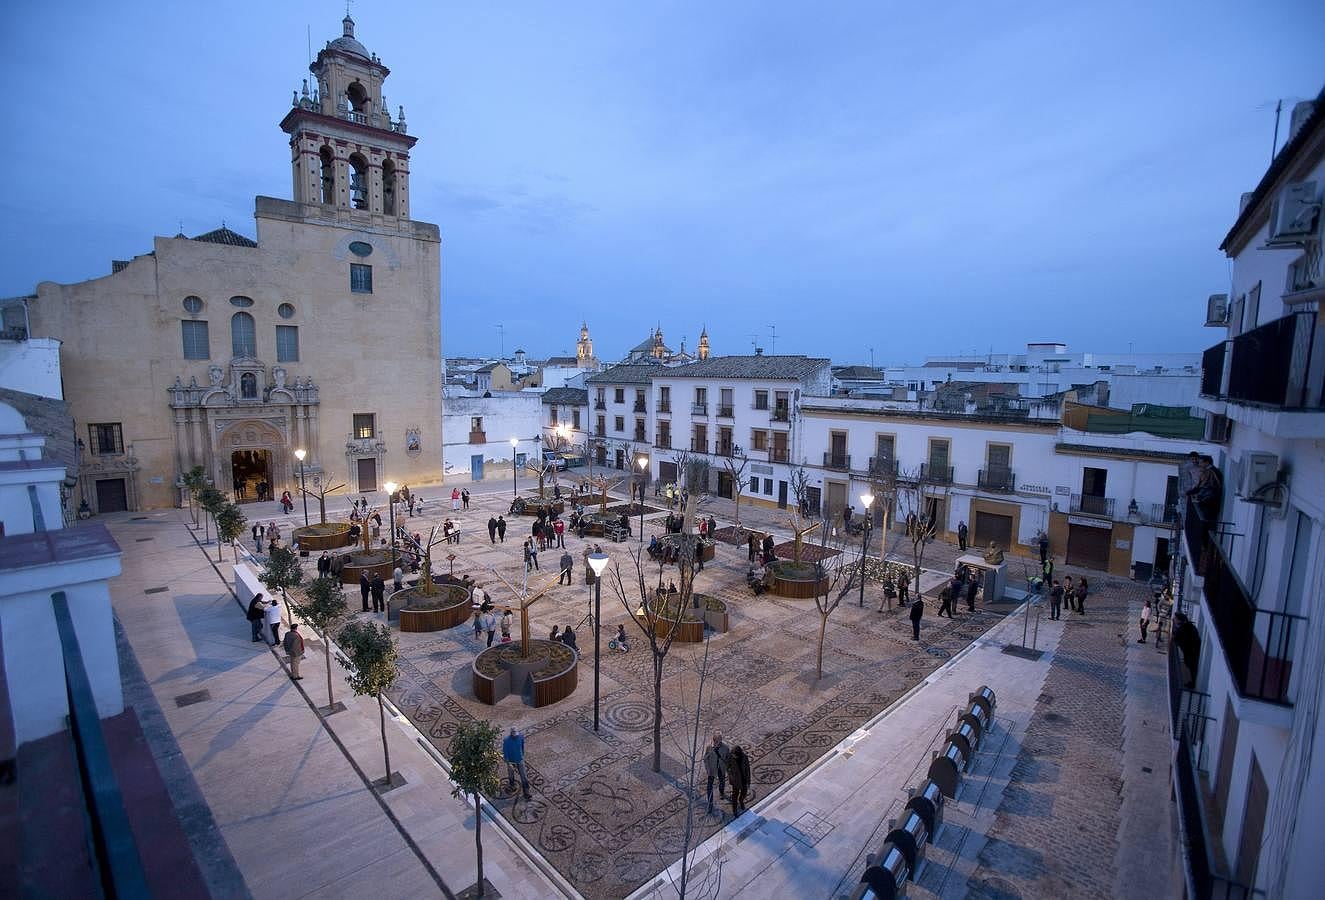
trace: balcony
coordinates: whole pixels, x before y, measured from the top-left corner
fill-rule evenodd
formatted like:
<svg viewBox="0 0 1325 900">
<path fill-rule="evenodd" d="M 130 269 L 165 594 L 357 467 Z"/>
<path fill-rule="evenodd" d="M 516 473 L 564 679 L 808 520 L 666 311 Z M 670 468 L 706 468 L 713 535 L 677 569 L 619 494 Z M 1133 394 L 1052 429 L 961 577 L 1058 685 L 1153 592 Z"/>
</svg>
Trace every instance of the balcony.
<svg viewBox="0 0 1325 900">
<path fill-rule="evenodd" d="M 720 443 L 715 446 L 714 454 L 718 456 L 723 457 L 730 458 L 734 456 L 734 444 L 724 444 Z"/>
<path fill-rule="evenodd" d="M 636 400 L 633 405 L 633 412 L 638 413 L 646 413 L 646 402 L 641 400 Z"/>
<path fill-rule="evenodd" d="M 647 441 L 647 437 L 645 431 L 641 429 L 634 431 L 634 440 L 639 443 L 644 443 Z"/>
<path fill-rule="evenodd" d="M 659 435 L 654 444 L 654 447 L 658 449 L 669 450 L 672 448 L 670 434 L 662 434 L 664 435 Z"/>
<path fill-rule="evenodd" d="M 936 484 L 953 484 L 954 468 L 950 466 L 935 465 L 931 463 L 923 463 L 920 468 L 920 481 Z"/>
<path fill-rule="evenodd" d="M 706 402 L 702 403 L 692 403 L 691 408 L 692 415 L 701 416 L 708 416 L 708 407 Z"/>
<path fill-rule="evenodd" d="M 1315 312 L 1298 312 L 1275 320 L 1232 339 L 1228 365 L 1226 400 L 1281 409 L 1319 409 L 1322 405 L 1322 355 L 1315 347 Z M 1206 386 L 1203 372 L 1203 393 Z"/>
<path fill-rule="evenodd" d="M 734 406 L 730 405 L 719 405 L 717 408 L 717 417 L 724 418 L 734 418 Z"/>
<path fill-rule="evenodd" d="M 1202 352 L 1202 372 L 1200 390 L 1200 395 L 1212 398 L 1220 398 L 1223 394 L 1223 375 L 1228 343 L 1227 341 L 1222 341 Z"/>
<path fill-rule="evenodd" d="M 895 458 L 889 456 L 877 457 L 869 457 L 869 474 L 880 477 L 896 477 L 898 473 L 898 464 Z"/>
<path fill-rule="evenodd" d="M 775 447 L 768 448 L 768 457 L 770 462 L 789 463 L 789 449 L 785 447 Z"/>
<path fill-rule="evenodd" d="M 843 453 L 837 453 L 830 451 L 823 454 L 823 468 L 845 471 L 850 469 L 850 455 Z"/>
<path fill-rule="evenodd" d="M 1070 502 L 1070 512 L 1113 519 L 1115 511 L 1116 499 L 1112 498 L 1090 495 L 1072 494 Z"/>
<path fill-rule="evenodd" d="M 471 431 L 469 434 L 469 438 L 468 442 L 471 444 L 483 444 L 487 443 L 485 431 Z"/>
<path fill-rule="evenodd" d="M 606 433 L 605 428 L 600 426 L 594 430 L 594 436 L 597 437 L 602 438 L 606 437 Z"/>
<path fill-rule="evenodd" d="M 1161 523 L 1169 525 L 1175 524 L 1179 521 L 1178 508 L 1176 502 L 1174 503 L 1151 503 L 1148 521 L 1155 523 Z"/>
<path fill-rule="evenodd" d="M 1008 493 L 1014 492 L 1016 480 L 1014 471 L 1007 467 L 991 467 L 979 470 L 978 475 L 978 487 L 986 491 Z"/>
<path fill-rule="evenodd" d="M 660 400 L 657 405 L 657 412 L 661 414 L 671 414 L 671 405 L 669 401 L 662 401 Z"/>
<path fill-rule="evenodd" d="M 1289 691 L 1295 642 L 1308 621 L 1301 616 L 1258 608 L 1219 544 L 1207 540 L 1205 548 L 1206 562 L 1203 589 L 1205 601 L 1233 680 L 1242 697 L 1290 707 Z"/>
<path fill-rule="evenodd" d="M 771 410 L 770 419 L 775 422 L 781 422 L 785 423 L 789 422 L 790 415 L 788 406 L 776 406 Z"/>
<path fill-rule="evenodd" d="M 692 439 L 690 446 L 690 451 L 698 453 L 703 453 L 707 454 L 709 451 L 707 441 L 701 440 L 696 440 Z"/>
<path fill-rule="evenodd" d="M 602 398 L 595 400 L 593 408 L 598 411 L 606 411 L 606 402 Z"/>
</svg>

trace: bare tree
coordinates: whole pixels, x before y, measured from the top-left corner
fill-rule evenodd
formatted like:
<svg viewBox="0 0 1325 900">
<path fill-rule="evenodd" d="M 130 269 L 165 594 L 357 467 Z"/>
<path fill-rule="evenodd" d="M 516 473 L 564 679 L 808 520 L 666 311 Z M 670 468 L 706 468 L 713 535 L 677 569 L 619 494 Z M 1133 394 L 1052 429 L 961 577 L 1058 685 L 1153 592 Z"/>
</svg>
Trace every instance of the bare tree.
<svg viewBox="0 0 1325 900">
<path fill-rule="evenodd" d="M 897 486 L 898 514 L 905 521 L 905 539 L 910 544 L 916 598 L 921 597 L 920 580 L 925 553 L 929 545 L 937 536 L 938 524 L 930 508 L 930 500 L 935 501 L 935 508 L 944 505 L 948 492 L 946 487 L 936 489 L 927 485 L 918 468 L 914 470 L 899 470 L 896 482 Z M 936 497 L 926 491 L 938 490 L 940 494 Z"/>
<path fill-rule="evenodd" d="M 789 482 L 796 508 L 790 513 L 788 520 L 794 534 L 793 561 L 800 564 L 803 550 L 805 536 L 823 524 L 819 522 L 811 521 L 812 512 L 809 508 L 809 496 L 810 492 L 809 477 L 802 464 L 792 468 L 789 477 Z"/>
<path fill-rule="evenodd" d="M 827 533 L 821 533 L 819 553 L 815 562 L 816 588 L 815 601 L 820 620 L 816 659 L 816 680 L 822 679 L 823 651 L 828 620 L 831 614 L 837 609 L 841 602 L 856 586 L 858 577 L 862 577 L 859 552 L 853 560 L 845 550 L 834 557 L 834 563 L 830 566 L 826 565 Z M 822 585 L 822 595 L 818 592 Z"/>
<path fill-rule="evenodd" d="M 735 507 L 735 523 L 738 533 L 741 527 L 740 518 L 740 502 L 745 489 L 751 481 L 745 474 L 749 464 L 749 456 L 738 444 L 732 447 L 731 455 L 723 458 L 723 464 L 731 480 Z"/>
<path fill-rule="evenodd" d="M 314 488 L 310 490 L 305 487 L 300 488 L 301 493 L 306 496 L 316 497 L 319 505 L 319 516 L 320 524 L 326 525 L 326 495 L 347 488 L 345 483 L 326 485 L 320 484 L 320 477 L 315 481 Z"/>
</svg>

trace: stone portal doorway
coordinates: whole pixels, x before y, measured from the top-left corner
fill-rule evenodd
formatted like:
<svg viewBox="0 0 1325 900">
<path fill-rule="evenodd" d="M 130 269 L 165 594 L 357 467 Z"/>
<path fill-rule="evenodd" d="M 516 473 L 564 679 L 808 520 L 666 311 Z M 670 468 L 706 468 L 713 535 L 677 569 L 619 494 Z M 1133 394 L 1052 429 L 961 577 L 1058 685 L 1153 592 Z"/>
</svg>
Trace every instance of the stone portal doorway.
<svg viewBox="0 0 1325 900">
<path fill-rule="evenodd" d="M 273 487 L 271 451 L 263 449 L 246 449 L 233 451 L 231 455 L 231 466 L 233 474 L 233 486 L 236 499 L 240 502 L 255 502 L 271 499 Z"/>
</svg>

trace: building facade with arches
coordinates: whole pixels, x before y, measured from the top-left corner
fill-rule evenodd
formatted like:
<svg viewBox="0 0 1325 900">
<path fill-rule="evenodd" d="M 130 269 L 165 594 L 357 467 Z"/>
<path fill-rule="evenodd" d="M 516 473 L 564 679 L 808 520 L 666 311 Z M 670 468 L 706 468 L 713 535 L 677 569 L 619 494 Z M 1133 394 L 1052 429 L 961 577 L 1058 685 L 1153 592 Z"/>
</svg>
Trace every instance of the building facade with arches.
<svg viewBox="0 0 1325 900">
<path fill-rule="evenodd" d="M 389 70 L 354 37 L 354 22 L 346 16 L 342 35 L 322 48 L 279 125 L 289 135 L 294 199 L 255 198 L 256 240 L 223 226 L 206 234 L 155 238 L 151 252 L 113 263 L 111 275 L 75 284 L 42 283 L 27 301 L 33 333 L 61 340 L 65 392 L 82 446 L 78 491 L 94 513 L 180 504 L 182 474 L 200 464 L 217 487 L 243 501 L 298 492 L 297 449 L 306 450 L 304 469 L 310 488 L 324 480 L 364 493 L 381 490 L 384 482 L 423 483 L 441 481 L 440 229 L 409 218 L 409 155 L 416 138 L 406 132 L 403 108 L 393 118 L 381 90 Z"/>
</svg>

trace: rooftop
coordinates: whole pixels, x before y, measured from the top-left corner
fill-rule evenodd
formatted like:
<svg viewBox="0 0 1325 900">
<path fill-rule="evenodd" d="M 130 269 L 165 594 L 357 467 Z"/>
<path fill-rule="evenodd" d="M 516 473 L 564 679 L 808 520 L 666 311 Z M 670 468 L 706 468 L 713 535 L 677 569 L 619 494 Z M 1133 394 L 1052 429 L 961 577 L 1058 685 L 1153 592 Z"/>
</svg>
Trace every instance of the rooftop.
<svg viewBox="0 0 1325 900">
<path fill-rule="evenodd" d="M 613 366 L 585 379 L 588 384 L 649 384 L 653 378 L 663 374 L 672 374 L 680 370 L 667 370 L 660 363 L 654 362 L 647 363 L 641 362 Z"/>
<path fill-rule="evenodd" d="M 786 355 L 780 356 L 758 354 L 754 355 L 726 356 L 713 357 L 661 372 L 660 377 L 699 378 L 764 379 L 781 379 L 798 380 L 811 376 L 818 370 L 831 364 L 829 359 L 808 357 L 801 355 Z"/>
<path fill-rule="evenodd" d="M 0 571 L 10 571 L 56 564 L 68 563 L 120 554 L 120 548 L 105 527 L 98 522 L 72 528 L 10 536 L 0 541 Z"/>
<path fill-rule="evenodd" d="M 250 248 L 255 248 L 259 245 L 251 239 L 235 232 L 222 225 L 222 227 L 196 236 L 190 240 Z"/>
<path fill-rule="evenodd" d="M 588 402 L 588 393 L 586 389 L 581 389 L 562 387 L 556 387 L 544 391 L 542 397 L 542 404 L 550 405 L 586 406 Z"/>
</svg>

